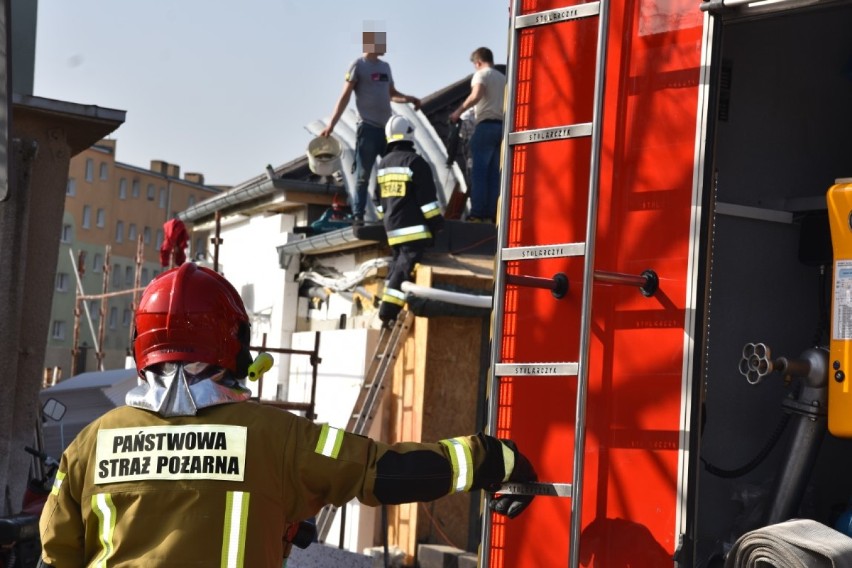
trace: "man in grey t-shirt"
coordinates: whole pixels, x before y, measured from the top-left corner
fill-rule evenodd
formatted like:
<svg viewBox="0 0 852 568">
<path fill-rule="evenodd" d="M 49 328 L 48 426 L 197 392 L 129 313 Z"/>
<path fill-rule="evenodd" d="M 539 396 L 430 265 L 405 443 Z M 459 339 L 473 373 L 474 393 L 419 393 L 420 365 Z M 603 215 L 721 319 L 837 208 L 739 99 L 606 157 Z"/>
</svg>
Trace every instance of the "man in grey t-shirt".
<svg viewBox="0 0 852 568">
<path fill-rule="evenodd" d="M 353 92 L 355 96 L 356 109 L 360 118 L 357 130 L 355 163 L 356 189 L 355 201 L 352 207 L 354 223 L 363 223 L 370 177 L 377 157 L 383 153 L 386 145 L 384 127 L 391 115 L 390 101 L 414 104 L 415 110 L 420 108 L 421 101 L 417 98 L 397 91 L 394 84 L 389 64 L 378 58 L 386 53 L 386 32 L 364 32 L 363 34 L 363 55 L 353 62 L 346 75 L 343 89 L 334 108 L 332 117 L 326 128 L 322 131 L 321 136 L 330 136 L 347 105 Z"/>
</svg>

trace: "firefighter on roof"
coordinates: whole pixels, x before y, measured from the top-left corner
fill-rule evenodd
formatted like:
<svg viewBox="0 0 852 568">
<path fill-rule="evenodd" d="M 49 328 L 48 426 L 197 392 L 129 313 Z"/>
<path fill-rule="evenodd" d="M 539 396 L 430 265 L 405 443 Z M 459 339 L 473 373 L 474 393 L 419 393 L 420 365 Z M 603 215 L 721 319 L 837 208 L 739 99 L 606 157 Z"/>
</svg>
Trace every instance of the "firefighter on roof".
<svg viewBox="0 0 852 568">
<path fill-rule="evenodd" d="M 64 452 L 56 481 L 40 520 L 44 564 L 58 568 L 93 566 L 170 566 L 281 567 L 283 552 L 282 536 L 291 524 L 312 517 L 326 504 L 341 506 L 353 498 L 372 505 L 434 500 L 449 493 L 494 488 L 499 482 L 534 480 L 533 468 L 511 441 L 502 441 L 482 434 L 426 443 L 384 444 L 251 401 L 244 380 L 252 361 L 248 348 L 250 323 L 238 293 L 220 274 L 187 262 L 157 277 L 146 288 L 135 316 L 134 354 L 141 383 L 127 395 L 127 404 L 104 415 L 81 432 Z M 492 510 L 513 517 L 523 511 L 531 498 L 507 495 L 490 500 Z"/>
<path fill-rule="evenodd" d="M 402 283 L 409 280 L 416 265 L 433 242 L 433 236 L 443 228 L 444 220 L 437 197 L 431 168 L 425 160 L 415 152 L 413 139 L 414 127 L 405 117 L 394 115 L 388 122 L 385 129 L 388 145 L 388 151 L 379 164 L 375 201 L 377 211 L 384 224 L 388 242 L 392 249 L 393 255 L 379 310 L 379 318 L 387 325 L 394 321 L 405 302 L 405 296 L 401 289 Z"/>
</svg>

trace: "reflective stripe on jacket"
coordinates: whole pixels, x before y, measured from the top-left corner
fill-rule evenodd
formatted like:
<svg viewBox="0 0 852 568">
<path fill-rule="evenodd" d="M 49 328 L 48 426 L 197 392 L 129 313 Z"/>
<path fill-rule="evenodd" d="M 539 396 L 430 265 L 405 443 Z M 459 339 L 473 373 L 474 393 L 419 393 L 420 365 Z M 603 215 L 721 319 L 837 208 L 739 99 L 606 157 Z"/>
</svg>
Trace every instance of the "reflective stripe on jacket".
<svg viewBox="0 0 852 568">
<path fill-rule="evenodd" d="M 427 162 L 415 152 L 413 144 L 409 142 L 398 142 L 390 145 L 390 150 L 380 162 L 377 174 L 376 196 L 375 201 L 386 230 L 389 245 L 393 246 L 411 242 L 432 239 L 433 235 L 429 225 L 441 216 L 441 208 L 436 196 L 436 188 L 432 175 L 432 171 Z"/>
</svg>

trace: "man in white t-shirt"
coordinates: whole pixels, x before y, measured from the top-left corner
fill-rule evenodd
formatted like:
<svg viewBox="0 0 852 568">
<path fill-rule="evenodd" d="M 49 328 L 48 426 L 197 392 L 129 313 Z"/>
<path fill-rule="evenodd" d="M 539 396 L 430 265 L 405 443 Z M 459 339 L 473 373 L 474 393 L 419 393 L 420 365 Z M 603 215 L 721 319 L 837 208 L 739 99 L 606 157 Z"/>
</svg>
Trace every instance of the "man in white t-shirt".
<svg viewBox="0 0 852 568">
<path fill-rule="evenodd" d="M 471 60 L 476 70 L 471 80 L 471 93 L 451 115 L 449 119 L 455 123 L 468 108 L 474 108 L 476 125 L 470 144 L 472 159 L 471 184 L 471 208 L 467 220 L 474 222 L 494 222 L 497 214 L 497 204 L 500 188 L 500 153 L 503 125 L 503 108 L 506 79 L 504 74 L 494 68 L 493 55 L 492 50 L 481 46 L 472 53 Z"/>
</svg>

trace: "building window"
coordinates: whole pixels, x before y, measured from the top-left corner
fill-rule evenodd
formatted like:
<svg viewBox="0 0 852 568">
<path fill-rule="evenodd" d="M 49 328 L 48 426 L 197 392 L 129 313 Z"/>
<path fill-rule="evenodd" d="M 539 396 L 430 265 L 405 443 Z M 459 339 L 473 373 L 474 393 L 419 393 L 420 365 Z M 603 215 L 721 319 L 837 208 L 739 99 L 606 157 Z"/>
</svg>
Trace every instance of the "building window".
<svg viewBox="0 0 852 568">
<path fill-rule="evenodd" d="M 92 182 L 94 178 L 94 166 L 93 159 L 87 158 L 85 166 L 85 180 L 88 182 Z"/>
<path fill-rule="evenodd" d="M 125 269 L 125 284 L 128 286 L 132 286 L 134 282 L 134 274 L 133 267 L 127 266 Z"/>
<path fill-rule="evenodd" d="M 191 207 L 195 205 L 196 201 L 196 199 L 194 195 L 190 195 L 188 199 L 188 206 Z"/>
<path fill-rule="evenodd" d="M 66 322 L 59 320 L 54 320 L 52 324 L 52 338 L 54 339 L 61 340 L 65 339 L 65 334 Z"/>
<path fill-rule="evenodd" d="M 198 237 L 195 242 L 195 250 L 194 257 L 199 260 L 203 260 L 205 253 L 204 247 L 205 241 L 203 237 Z"/>
<path fill-rule="evenodd" d="M 66 191 L 66 196 L 76 196 L 76 182 L 75 178 L 69 178 L 67 182 Z"/>
<path fill-rule="evenodd" d="M 128 229 L 128 239 L 131 240 L 135 240 L 137 236 L 137 231 L 136 224 L 134 223 L 130 223 Z"/>
<path fill-rule="evenodd" d="M 145 226 L 143 230 L 143 240 L 145 244 L 150 244 L 151 242 L 151 231 L 150 227 L 146 226 Z"/>
<path fill-rule="evenodd" d="M 124 226 L 123 221 L 119 220 L 116 224 L 115 241 L 118 243 L 122 243 L 124 237 L 123 232 L 124 234 Z"/>
<path fill-rule="evenodd" d="M 161 247 L 163 243 L 164 237 L 163 231 L 158 229 L 156 235 L 156 246 L 158 250 Z"/>
<path fill-rule="evenodd" d="M 108 167 L 107 163 L 103 162 L 101 162 L 99 168 L 99 176 L 101 180 L 107 180 L 108 178 Z"/>
<path fill-rule="evenodd" d="M 155 184 L 148 184 L 147 187 L 147 199 L 150 201 L 154 201 L 156 196 L 156 189 L 154 185 Z"/>
<path fill-rule="evenodd" d="M 100 253 L 95 253 L 93 256 L 93 264 L 92 268 L 93 272 L 98 273 L 102 272 L 103 268 L 103 255 Z"/>
<path fill-rule="evenodd" d="M 135 198 L 139 198 L 140 197 L 141 185 L 140 181 L 138 179 L 134 179 L 132 183 L 131 197 Z"/>
<path fill-rule="evenodd" d="M 84 205 L 82 215 L 82 222 L 81 224 L 83 228 L 90 228 L 91 224 L 91 207 L 88 205 Z"/>
<path fill-rule="evenodd" d="M 123 310 L 122 319 L 122 326 L 127 327 L 129 327 L 131 319 L 131 311 L 128 307 Z"/>
<path fill-rule="evenodd" d="M 88 304 L 89 313 L 92 319 L 94 320 L 98 319 L 99 315 L 99 302 L 96 300 L 90 300 Z"/>
<path fill-rule="evenodd" d="M 72 226 L 69 224 L 65 224 L 62 229 L 61 238 L 61 242 L 70 243 L 72 239 Z"/>
<path fill-rule="evenodd" d="M 105 226 L 105 209 L 101 208 L 97 209 L 96 222 L 97 227 L 102 228 Z"/>
<path fill-rule="evenodd" d="M 68 273 L 60 272 L 56 274 L 56 290 L 60 292 L 65 292 L 68 290 L 68 286 L 70 278 Z"/>
<path fill-rule="evenodd" d="M 119 197 L 122 201 L 127 199 L 127 182 L 126 178 L 121 178 L 119 184 Z"/>
<path fill-rule="evenodd" d="M 165 188 L 160 188 L 159 193 L 159 208 L 164 209 L 166 208 L 167 204 L 167 193 Z"/>
<path fill-rule="evenodd" d="M 115 329 L 117 325 L 117 321 L 118 317 L 117 307 L 114 306 L 110 308 L 108 323 L 110 329 Z"/>
<path fill-rule="evenodd" d="M 114 264 L 112 272 L 112 284 L 114 288 L 119 288 L 121 285 L 121 265 L 117 264 Z"/>
<path fill-rule="evenodd" d="M 149 272 L 147 268 L 142 268 L 141 275 L 141 283 L 146 286 L 149 282 Z"/>
</svg>

